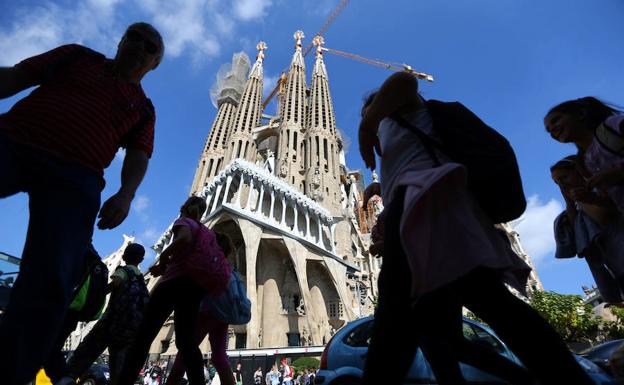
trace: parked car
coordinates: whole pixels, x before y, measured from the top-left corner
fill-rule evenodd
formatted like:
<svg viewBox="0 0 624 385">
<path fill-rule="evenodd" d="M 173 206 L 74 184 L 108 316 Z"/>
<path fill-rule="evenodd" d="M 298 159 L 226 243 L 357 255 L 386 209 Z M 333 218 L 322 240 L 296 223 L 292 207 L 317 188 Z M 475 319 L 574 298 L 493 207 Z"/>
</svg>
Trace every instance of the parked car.
<svg viewBox="0 0 624 385">
<path fill-rule="evenodd" d="M 79 379 L 78 385 L 109 385 L 110 378 L 108 365 L 102 362 L 99 357 L 96 363 L 92 364 L 85 375 Z M 38 373 L 35 381 L 34 382 L 35 385 L 52 385 L 51 381 L 47 376 L 43 368 Z"/>
<path fill-rule="evenodd" d="M 591 361 L 601 367 L 606 373 L 612 374 L 611 369 L 609 365 L 609 361 L 613 354 L 618 348 L 624 344 L 624 339 L 619 339 L 617 340 L 608 341 L 581 351 L 579 355 Z"/>
<path fill-rule="evenodd" d="M 96 359 L 96 360 L 89 368 L 85 374 L 79 379 L 78 385 L 109 385 L 110 378 L 109 367 L 107 362 L 102 355 Z M 74 351 L 68 351 L 70 352 L 65 352 L 66 358 L 68 361 Z"/>
<path fill-rule="evenodd" d="M 326 346 L 321 358 L 320 368 L 315 379 L 315 385 L 351 385 L 359 384 L 362 374 L 372 331 L 373 317 L 367 317 L 352 322 L 346 325 L 334 335 Z M 463 330 L 466 338 L 488 344 L 500 354 L 518 364 L 522 365 L 519 360 L 494 333 L 494 332 L 485 326 L 464 317 Z M 419 348 L 406 377 L 405 383 L 436 384 L 435 376 Z M 469 383 L 473 382 L 504 385 L 509 383 L 495 376 L 465 364 L 460 364 L 463 375 Z M 604 385 L 615 385 L 613 379 L 594 363 L 580 356 L 575 355 L 578 362 L 597 384 Z M 396 343 L 401 343 L 399 338 Z"/>
</svg>

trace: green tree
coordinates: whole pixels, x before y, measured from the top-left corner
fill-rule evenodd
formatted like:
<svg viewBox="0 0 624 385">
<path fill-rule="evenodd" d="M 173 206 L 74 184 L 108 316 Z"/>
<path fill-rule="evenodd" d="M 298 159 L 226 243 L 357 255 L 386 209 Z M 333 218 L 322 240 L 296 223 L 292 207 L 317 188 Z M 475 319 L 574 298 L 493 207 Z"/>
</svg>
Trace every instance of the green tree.
<svg viewBox="0 0 624 385">
<path fill-rule="evenodd" d="M 304 369 L 313 367 L 317 368 L 320 366 L 320 362 L 317 358 L 311 357 L 301 357 L 292 362 L 293 371 L 296 373 L 299 371 L 303 371 Z"/>
<path fill-rule="evenodd" d="M 624 309 L 611 306 L 609 309 L 616 319 L 613 321 L 603 320 L 601 328 L 601 334 L 604 340 L 620 339 L 624 338 Z"/>
<path fill-rule="evenodd" d="M 530 301 L 531 306 L 539 312 L 561 336 L 567 342 L 571 342 L 592 341 L 596 339 L 602 321 L 592 316 L 592 309 L 590 305 L 584 305 L 581 295 L 568 295 L 545 291 L 536 291 L 533 295 Z"/>
</svg>

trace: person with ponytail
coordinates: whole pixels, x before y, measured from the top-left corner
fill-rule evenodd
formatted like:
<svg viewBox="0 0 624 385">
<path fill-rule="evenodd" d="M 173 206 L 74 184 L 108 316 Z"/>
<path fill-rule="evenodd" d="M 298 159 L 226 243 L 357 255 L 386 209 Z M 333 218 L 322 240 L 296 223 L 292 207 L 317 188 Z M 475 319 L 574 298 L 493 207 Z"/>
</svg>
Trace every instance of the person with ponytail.
<svg viewBox="0 0 624 385">
<path fill-rule="evenodd" d="M 604 204 L 610 199 L 616 206 L 620 214 L 624 214 L 624 115 L 622 111 L 607 104 L 593 97 L 584 97 L 564 102 L 552 108 L 544 118 L 544 124 L 547 132 L 557 141 L 563 143 L 574 143 L 579 151 L 579 162 L 582 171 L 588 182 L 588 188 L 574 191 L 574 201 L 592 204 Z"/>
<path fill-rule="evenodd" d="M 192 196 L 181 206 L 179 218 L 172 225 L 173 241 L 160 255 L 157 263 L 148 270 L 155 277 L 162 276 L 150 296 L 143 322 L 138 333 L 135 343 L 130 349 L 118 383 L 112 385 L 132 385 L 145 360 L 152 342 L 167 319 L 174 311 L 174 324 L 176 339 L 176 346 L 183 359 L 190 385 L 205 385 L 205 378 L 203 368 L 203 357 L 196 341 L 196 329 L 201 301 L 207 293 L 220 293 L 227 287 L 231 273 L 231 268 L 217 241 L 215 233 L 199 222 L 206 209 L 206 203 L 203 198 Z"/>
</svg>

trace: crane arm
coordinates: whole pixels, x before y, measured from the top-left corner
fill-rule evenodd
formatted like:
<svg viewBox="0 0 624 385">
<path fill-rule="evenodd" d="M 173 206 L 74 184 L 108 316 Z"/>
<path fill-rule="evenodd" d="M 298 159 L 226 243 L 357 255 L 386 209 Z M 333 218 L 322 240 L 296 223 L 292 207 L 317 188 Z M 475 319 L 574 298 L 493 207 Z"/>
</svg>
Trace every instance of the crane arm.
<svg viewBox="0 0 624 385">
<path fill-rule="evenodd" d="M 325 47 L 321 49 L 330 53 L 366 63 L 390 70 L 395 71 L 404 71 L 410 73 L 416 77 L 416 78 L 426 80 L 430 82 L 434 80 L 432 75 L 420 72 L 414 71 L 410 65 L 404 64 L 397 64 L 385 62 L 379 60 L 367 58 L 359 55 Z"/>
</svg>

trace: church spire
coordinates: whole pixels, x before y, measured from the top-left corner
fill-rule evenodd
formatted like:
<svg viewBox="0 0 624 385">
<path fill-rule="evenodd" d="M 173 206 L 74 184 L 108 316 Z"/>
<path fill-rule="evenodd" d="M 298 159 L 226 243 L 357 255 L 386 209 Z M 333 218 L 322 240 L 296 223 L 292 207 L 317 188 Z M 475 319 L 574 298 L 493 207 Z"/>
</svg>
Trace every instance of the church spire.
<svg viewBox="0 0 624 385">
<path fill-rule="evenodd" d="M 256 157 L 256 145 L 251 131 L 258 126 L 260 121 L 262 110 L 261 106 L 263 91 L 263 66 L 264 52 L 267 48 L 266 42 L 260 41 L 256 46 L 258 53 L 241 97 L 241 101 L 234 120 L 232 133 L 229 139 L 229 147 L 225 157 L 225 165 L 229 164 L 233 159 L 242 158 L 254 162 Z"/>
<path fill-rule="evenodd" d="M 216 102 L 218 109 L 216 117 L 211 128 L 200 157 L 191 189 L 192 194 L 200 192 L 224 166 L 224 157 L 226 153 L 229 136 L 241 97 L 245 80 L 249 71 L 250 63 L 246 54 L 233 54 L 231 65 L 222 78 L 217 75 L 216 88 Z"/>
<path fill-rule="evenodd" d="M 282 99 L 280 111 L 281 122 L 277 154 L 280 166 L 276 168 L 276 173 L 290 183 L 294 185 L 302 191 L 304 190 L 304 159 L 305 155 L 304 140 L 304 132 L 307 100 L 306 95 L 307 89 L 305 71 L 305 66 L 303 58 L 301 41 L 305 34 L 301 31 L 296 31 L 293 36 L 295 40 L 295 51 L 289 69 L 286 82 L 286 89 Z"/>
<path fill-rule="evenodd" d="M 316 47 L 316 58 L 311 81 L 311 88 L 306 125 L 306 143 L 308 150 L 306 158 L 306 194 L 318 201 L 322 201 L 326 207 L 338 209 L 340 193 L 335 186 L 339 186 L 340 168 L 339 149 L 333 105 L 330 93 L 327 71 L 323 59 L 323 48 L 324 40 L 321 36 L 317 36 L 313 39 L 313 43 Z"/>
</svg>

